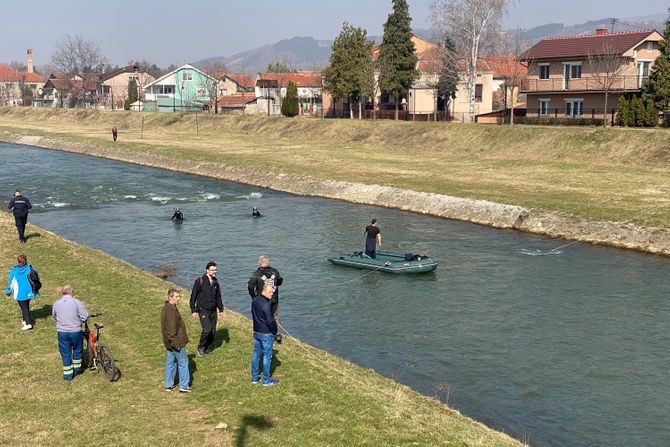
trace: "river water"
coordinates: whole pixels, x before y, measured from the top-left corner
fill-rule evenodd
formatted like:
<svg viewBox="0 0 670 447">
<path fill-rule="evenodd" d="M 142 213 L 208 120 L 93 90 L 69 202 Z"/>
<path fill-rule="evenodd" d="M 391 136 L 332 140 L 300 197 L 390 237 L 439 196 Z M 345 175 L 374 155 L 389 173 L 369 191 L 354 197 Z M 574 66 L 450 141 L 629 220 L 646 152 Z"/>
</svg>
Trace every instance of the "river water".
<svg viewBox="0 0 670 447">
<path fill-rule="evenodd" d="M 8 199 L 17 187 L 35 204 L 30 222 L 152 271 L 170 264 L 177 267 L 175 282 L 188 288 L 210 259 L 218 263 L 226 305 L 248 316 L 249 300 L 245 284 L 260 254 L 267 254 L 286 280 L 280 295 L 281 322 L 293 336 L 406 384 L 427 395 L 438 396 L 463 413 L 536 446 L 670 446 L 670 312 L 669 259 L 577 243 L 552 256 L 528 256 L 524 251 L 548 251 L 566 242 L 404 212 L 322 199 L 300 197 L 236 184 L 26 146 L 0 143 L 1 170 L 0 189 Z M 429 254 L 441 262 L 435 274 L 398 276 L 332 266 L 325 260 L 329 255 L 363 248 L 362 231 L 372 217 L 379 217 L 385 250 Z M 169 221 L 175 206 L 183 209 L 186 219 L 180 226 Z M 251 207 L 258 206 L 264 217 L 250 218 Z"/>
</svg>

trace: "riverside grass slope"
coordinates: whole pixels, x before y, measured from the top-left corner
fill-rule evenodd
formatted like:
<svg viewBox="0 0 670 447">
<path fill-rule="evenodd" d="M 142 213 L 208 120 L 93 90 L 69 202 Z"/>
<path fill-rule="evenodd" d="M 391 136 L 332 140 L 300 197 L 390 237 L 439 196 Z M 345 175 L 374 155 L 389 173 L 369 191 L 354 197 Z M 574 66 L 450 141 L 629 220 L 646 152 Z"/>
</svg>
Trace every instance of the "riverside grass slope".
<svg viewBox="0 0 670 447">
<path fill-rule="evenodd" d="M 0 212 L 0 272 L 7 273 L 17 254 L 23 253 L 39 269 L 43 284 L 42 295 L 31 304 L 36 327 L 31 332 L 21 332 L 19 308 L 13 300 L 4 299 L 0 307 L 0 409 L 0 445 L 25 446 L 74 446 L 103 445 L 152 446 L 183 445 L 248 446 L 276 445 L 290 446 L 522 446 L 520 442 L 492 430 L 407 387 L 288 337 L 278 350 L 275 377 L 282 380 L 279 386 L 268 388 L 250 384 L 249 366 L 252 349 L 250 320 L 228 309 L 216 336 L 219 346 L 210 357 L 193 358 L 199 332 L 198 321 L 187 320 L 194 392 L 187 395 L 163 391 L 164 350 L 159 330 L 159 315 L 169 283 L 103 253 L 63 239 L 33 225 L 28 225 L 29 243 L 19 245 L 11 216 Z M 90 312 L 103 312 L 105 342 L 110 345 L 122 375 L 119 381 L 110 383 L 89 370 L 70 383 L 63 382 L 54 324 L 49 312 L 61 285 L 71 283 Z M 188 317 L 187 303 L 180 304 L 181 314 Z"/>
<path fill-rule="evenodd" d="M 670 132 L 666 129 L 640 129 L 520 126 L 497 126 L 381 121 L 290 119 L 231 115 L 118 112 L 0 107 L 0 140 L 16 141 L 19 136 L 35 136 L 53 140 L 52 148 L 77 146 L 76 151 L 86 153 L 88 148 L 100 149 L 113 159 L 138 155 L 150 166 L 152 158 L 165 157 L 197 163 L 214 162 L 245 171 L 379 185 L 466 198 L 488 200 L 591 221 L 628 222 L 645 227 L 670 228 Z M 111 142 L 111 126 L 119 128 L 119 142 Z"/>
</svg>

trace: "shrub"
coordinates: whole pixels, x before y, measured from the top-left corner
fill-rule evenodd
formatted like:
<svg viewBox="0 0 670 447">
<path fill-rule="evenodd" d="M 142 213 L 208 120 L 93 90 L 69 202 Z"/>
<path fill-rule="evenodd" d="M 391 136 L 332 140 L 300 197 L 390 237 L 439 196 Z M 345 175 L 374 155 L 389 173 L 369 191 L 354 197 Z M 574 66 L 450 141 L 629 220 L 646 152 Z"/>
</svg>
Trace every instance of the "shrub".
<svg viewBox="0 0 670 447">
<path fill-rule="evenodd" d="M 281 107 L 281 112 L 284 116 L 291 117 L 295 117 L 298 113 L 298 96 L 297 87 L 295 83 L 289 82 L 287 87 L 287 91 L 286 96 L 283 101 Z"/>
<path fill-rule="evenodd" d="M 615 120 L 615 124 L 622 127 L 628 126 L 630 121 L 630 101 L 625 98 L 624 96 L 620 96 L 618 100 L 618 111 Z"/>
<path fill-rule="evenodd" d="M 567 118 L 545 117 L 515 117 L 515 123 L 518 124 L 545 125 L 572 126 L 602 126 L 602 118 Z"/>
</svg>

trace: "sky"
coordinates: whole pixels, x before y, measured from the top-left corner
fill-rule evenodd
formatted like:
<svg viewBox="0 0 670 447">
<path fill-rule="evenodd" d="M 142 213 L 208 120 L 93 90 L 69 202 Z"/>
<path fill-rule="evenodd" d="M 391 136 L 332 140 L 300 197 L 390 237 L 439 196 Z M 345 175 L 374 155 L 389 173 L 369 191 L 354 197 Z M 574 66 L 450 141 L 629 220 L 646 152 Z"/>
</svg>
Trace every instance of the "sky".
<svg viewBox="0 0 670 447">
<path fill-rule="evenodd" d="M 131 59 L 146 59 L 163 66 L 193 62 L 207 57 L 226 56 L 296 36 L 304 36 L 332 40 L 338 35 L 344 21 L 366 29 L 370 36 L 382 34 L 383 25 L 391 9 L 391 0 L 246 0 L 113 0 L 104 2 L 100 0 L 32 0 L 27 4 L 22 0 L 0 0 L 2 15 L 0 30 L 0 63 L 26 60 L 26 48 L 32 48 L 35 66 L 48 63 L 55 46 L 66 34 L 79 35 L 98 42 L 104 55 L 111 64 L 125 65 Z M 563 0 L 559 2 L 544 0 L 510 0 L 509 11 L 503 22 L 503 28 L 529 28 L 549 23 L 562 23 L 570 25 L 612 16 L 621 18 L 667 13 L 668 0 Z M 431 0 L 408 0 L 413 28 L 430 28 Z"/>
</svg>

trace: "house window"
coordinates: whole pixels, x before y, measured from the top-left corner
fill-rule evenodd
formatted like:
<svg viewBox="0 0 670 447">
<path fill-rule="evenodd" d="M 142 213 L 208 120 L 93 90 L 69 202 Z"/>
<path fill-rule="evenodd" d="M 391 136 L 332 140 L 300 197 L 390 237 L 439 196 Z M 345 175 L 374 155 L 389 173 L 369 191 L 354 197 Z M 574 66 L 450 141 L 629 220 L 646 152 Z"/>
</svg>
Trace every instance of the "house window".
<svg viewBox="0 0 670 447">
<path fill-rule="evenodd" d="M 579 99 L 580 100 L 566 100 L 566 106 L 565 113 L 566 117 L 577 117 L 582 116 L 583 112 L 583 100 Z"/>
<path fill-rule="evenodd" d="M 197 86 L 196 92 L 197 96 L 201 97 L 207 95 L 206 89 L 204 85 L 201 84 Z"/>
<path fill-rule="evenodd" d="M 550 100 L 548 99 L 540 99 L 539 102 L 539 115 L 542 116 L 548 116 L 550 112 Z"/>
<path fill-rule="evenodd" d="M 36 89 L 37 85 L 36 87 L 36 84 L 30 84 L 30 88 L 32 89 Z"/>
<path fill-rule="evenodd" d="M 637 88 L 641 88 L 645 80 L 649 77 L 650 71 L 651 61 L 641 61 L 637 63 L 637 71 L 638 77 Z"/>
<path fill-rule="evenodd" d="M 647 51 L 652 52 L 654 49 L 654 43 L 652 42 L 647 42 Z"/>
<path fill-rule="evenodd" d="M 550 65 L 548 64 L 543 64 L 539 65 L 539 79 L 545 80 L 549 79 L 549 71 Z"/>
<path fill-rule="evenodd" d="M 475 89 L 475 102 L 481 103 L 482 101 L 482 95 L 483 85 L 481 84 L 476 84 Z"/>
<path fill-rule="evenodd" d="M 581 78 L 581 65 L 571 65 L 570 68 L 570 78 L 573 79 L 577 79 Z"/>
<path fill-rule="evenodd" d="M 182 80 L 187 81 L 191 81 L 192 79 L 192 73 L 190 72 L 184 72 L 182 76 Z"/>
<path fill-rule="evenodd" d="M 163 94 L 173 94 L 174 92 L 174 86 L 172 85 L 161 85 L 160 88 L 160 93 Z"/>
<path fill-rule="evenodd" d="M 129 77 L 129 81 L 134 81 L 132 80 L 138 81 L 139 79 L 139 75 L 135 74 L 130 74 Z"/>
</svg>

